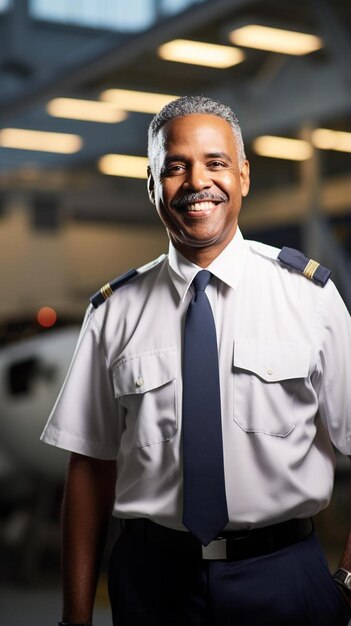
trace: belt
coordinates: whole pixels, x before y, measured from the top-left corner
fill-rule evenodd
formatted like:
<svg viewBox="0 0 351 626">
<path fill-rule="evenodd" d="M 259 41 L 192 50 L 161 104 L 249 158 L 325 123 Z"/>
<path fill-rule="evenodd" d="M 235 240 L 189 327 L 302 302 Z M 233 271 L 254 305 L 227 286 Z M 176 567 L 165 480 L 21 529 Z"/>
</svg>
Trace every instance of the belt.
<svg viewBox="0 0 351 626">
<path fill-rule="evenodd" d="M 153 544 L 162 544 L 162 549 L 172 550 L 176 553 L 185 552 L 206 560 L 240 560 L 264 555 L 284 548 L 300 541 L 309 535 L 314 529 L 312 518 L 294 519 L 265 527 L 250 530 L 228 531 L 212 541 L 206 546 L 201 545 L 199 541 L 188 532 L 175 530 L 159 525 L 147 519 L 121 519 L 122 528 L 128 533 L 136 537 L 144 543 Z"/>
</svg>

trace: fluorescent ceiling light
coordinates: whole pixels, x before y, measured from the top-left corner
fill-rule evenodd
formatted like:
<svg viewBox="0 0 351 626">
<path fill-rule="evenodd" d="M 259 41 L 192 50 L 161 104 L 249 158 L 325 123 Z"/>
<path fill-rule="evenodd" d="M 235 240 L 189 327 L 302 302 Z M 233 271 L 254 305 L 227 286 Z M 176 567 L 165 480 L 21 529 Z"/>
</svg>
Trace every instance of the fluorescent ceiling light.
<svg viewBox="0 0 351 626">
<path fill-rule="evenodd" d="M 147 179 L 147 173 L 148 159 L 145 157 L 116 154 L 108 154 L 101 157 L 98 162 L 98 168 L 103 174 L 126 177 Z"/>
<path fill-rule="evenodd" d="M 229 39 L 232 43 L 246 47 L 293 55 L 302 55 L 310 53 L 321 48 L 323 44 L 321 38 L 314 35 L 252 24 L 238 28 L 229 33 Z"/>
<path fill-rule="evenodd" d="M 47 110 L 49 114 L 55 117 L 105 123 L 115 123 L 123 121 L 127 118 L 127 113 L 121 110 L 109 103 L 103 102 L 69 98 L 56 98 L 47 103 Z"/>
<path fill-rule="evenodd" d="M 351 152 L 351 132 L 338 131 L 327 129 L 320 128 L 312 131 L 312 141 L 315 147 L 320 149 L 333 150 L 347 152 Z"/>
<path fill-rule="evenodd" d="M 25 150 L 40 151 L 67 154 L 71 154 L 77 152 L 82 148 L 83 142 L 81 137 L 77 135 L 54 132 L 48 132 L 33 130 L 10 128 L 0 129 L 0 147 Z"/>
<path fill-rule="evenodd" d="M 227 68 L 235 65 L 243 61 L 245 56 L 242 51 L 231 46 L 227 46 L 180 39 L 176 39 L 164 44 L 158 48 L 158 53 L 161 58 L 169 61 L 206 66 L 217 68 Z"/>
<path fill-rule="evenodd" d="M 253 150 L 261 156 L 300 161 L 309 159 L 312 155 L 312 147 L 309 142 L 302 140 L 267 135 L 256 138 L 253 143 Z"/>
<path fill-rule="evenodd" d="M 108 89 L 101 93 L 100 100 L 111 103 L 115 103 L 118 107 L 129 111 L 155 114 L 159 112 L 161 108 L 171 101 L 177 99 L 179 96 L 174 95 L 144 92 L 121 89 Z"/>
</svg>

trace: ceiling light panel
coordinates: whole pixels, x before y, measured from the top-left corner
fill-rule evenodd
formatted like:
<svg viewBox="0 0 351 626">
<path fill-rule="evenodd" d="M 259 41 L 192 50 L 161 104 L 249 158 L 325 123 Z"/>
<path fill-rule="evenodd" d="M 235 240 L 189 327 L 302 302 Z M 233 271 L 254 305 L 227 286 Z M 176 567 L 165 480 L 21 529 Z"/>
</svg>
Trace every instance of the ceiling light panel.
<svg viewBox="0 0 351 626">
<path fill-rule="evenodd" d="M 81 137 L 77 135 L 54 132 L 48 132 L 33 130 L 13 128 L 0 129 L 0 147 L 18 149 L 23 150 L 40 151 L 65 154 L 72 154 L 80 151 L 83 145 L 83 141 Z"/>
<path fill-rule="evenodd" d="M 251 48 L 291 55 L 303 55 L 308 54 L 322 48 L 323 44 L 321 38 L 315 35 L 281 29 L 259 25 L 252 24 L 241 27 L 234 30 L 229 33 L 229 39 L 233 44 Z"/>
<path fill-rule="evenodd" d="M 105 102 L 113 103 L 121 109 L 129 111 L 154 114 L 159 112 L 161 108 L 173 100 L 178 98 L 179 96 L 168 94 L 152 93 L 121 89 L 108 89 L 101 93 L 100 98 Z"/>
<path fill-rule="evenodd" d="M 226 46 L 188 40 L 176 39 L 164 44 L 158 48 L 158 54 L 162 59 L 170 61 L 223 69 L 233 66 L 243 61 L 245 57 L 244 53 L 240 50 L 231 46 Z"/>
<path fill-rule="evenodd" d="M 252 145 L 253 149 L 258 155 L 267 157 L 284 159 L 298 161 L 303 161 L 309 159 L 312 155 L 313 149 L 309 142 L 302 140 L 266 135 L 255 139 Z"/>
<path fill-rule="evenodd" d="M 108 154 L 101 157 L 98 162 L 98 168 L 101 173 L 108 175 L 126 177 L 145 179 L 147 178 L 147 173 L 148 159 L 145 157 L 117 154 Z"/>
<path fill-rule="evenodd" d="M 116 123 L 124 121 L 127 117 L 127 113 L 117 108 L 117 106 L 110 103 L 97 101 L 68 98 L 56 98 L 47 103 L 47 111 L 51 116 L 70 119 L 103 123 Z"/>
<path fill-rule="evenodd" d="M 332 150 L 346 152 L 351 152 L 351 132 L 337 131 L 329 129 L 320 128 L 313 131 L 311 136 L 313 145 L 319 149 Z"/>
</svg>

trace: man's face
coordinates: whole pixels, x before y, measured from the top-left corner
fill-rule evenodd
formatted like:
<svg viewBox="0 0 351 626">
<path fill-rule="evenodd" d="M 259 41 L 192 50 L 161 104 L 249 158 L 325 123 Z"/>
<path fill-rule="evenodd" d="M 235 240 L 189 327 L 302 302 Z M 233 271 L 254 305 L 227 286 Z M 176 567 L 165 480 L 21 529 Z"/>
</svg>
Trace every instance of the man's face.
<svg viewBox="0 0 351 626">
<path fill-rule="evenodd" d="M 234 236 L 236 229 L 243 196 L 247 195 L 249 188 L 249 165 L 247 161 L 239 168 L 236 143 L 232 128 L 228 122 L 214 115 L 194 114 L 178 118 L 164 125 L 159 134 L 161 148 L 154 171 L 149 180 L 149 188 L 158 213 L 167 230 L 174 245 L 184 256 L 196 262 L 197 257 L 205 250 L 210 261 L 220 253 Z"/>
</svg>

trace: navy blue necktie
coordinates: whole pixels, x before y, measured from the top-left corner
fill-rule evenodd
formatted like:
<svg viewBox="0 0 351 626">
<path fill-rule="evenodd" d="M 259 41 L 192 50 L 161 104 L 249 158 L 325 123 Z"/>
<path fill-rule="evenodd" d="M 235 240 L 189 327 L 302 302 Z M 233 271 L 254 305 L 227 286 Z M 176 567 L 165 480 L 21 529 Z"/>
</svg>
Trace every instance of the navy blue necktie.
<svg viewBox="0 0 351 626">
<path fill-rule="evenodd" d="M 225 488 L 221 418 L 220 390 L 216 333 L 212 310 L 205 291 L 212 274 L 206 270 L 201 270 L 194 279 L 195 294 L 190 303 L 186 315 L 184 335 L 183 370 L 183 474 L 184 478 L 183 523 L 196 538 L 205 546 L 218 535 L 228 522 L 228 515 Z"/>
</svg>

